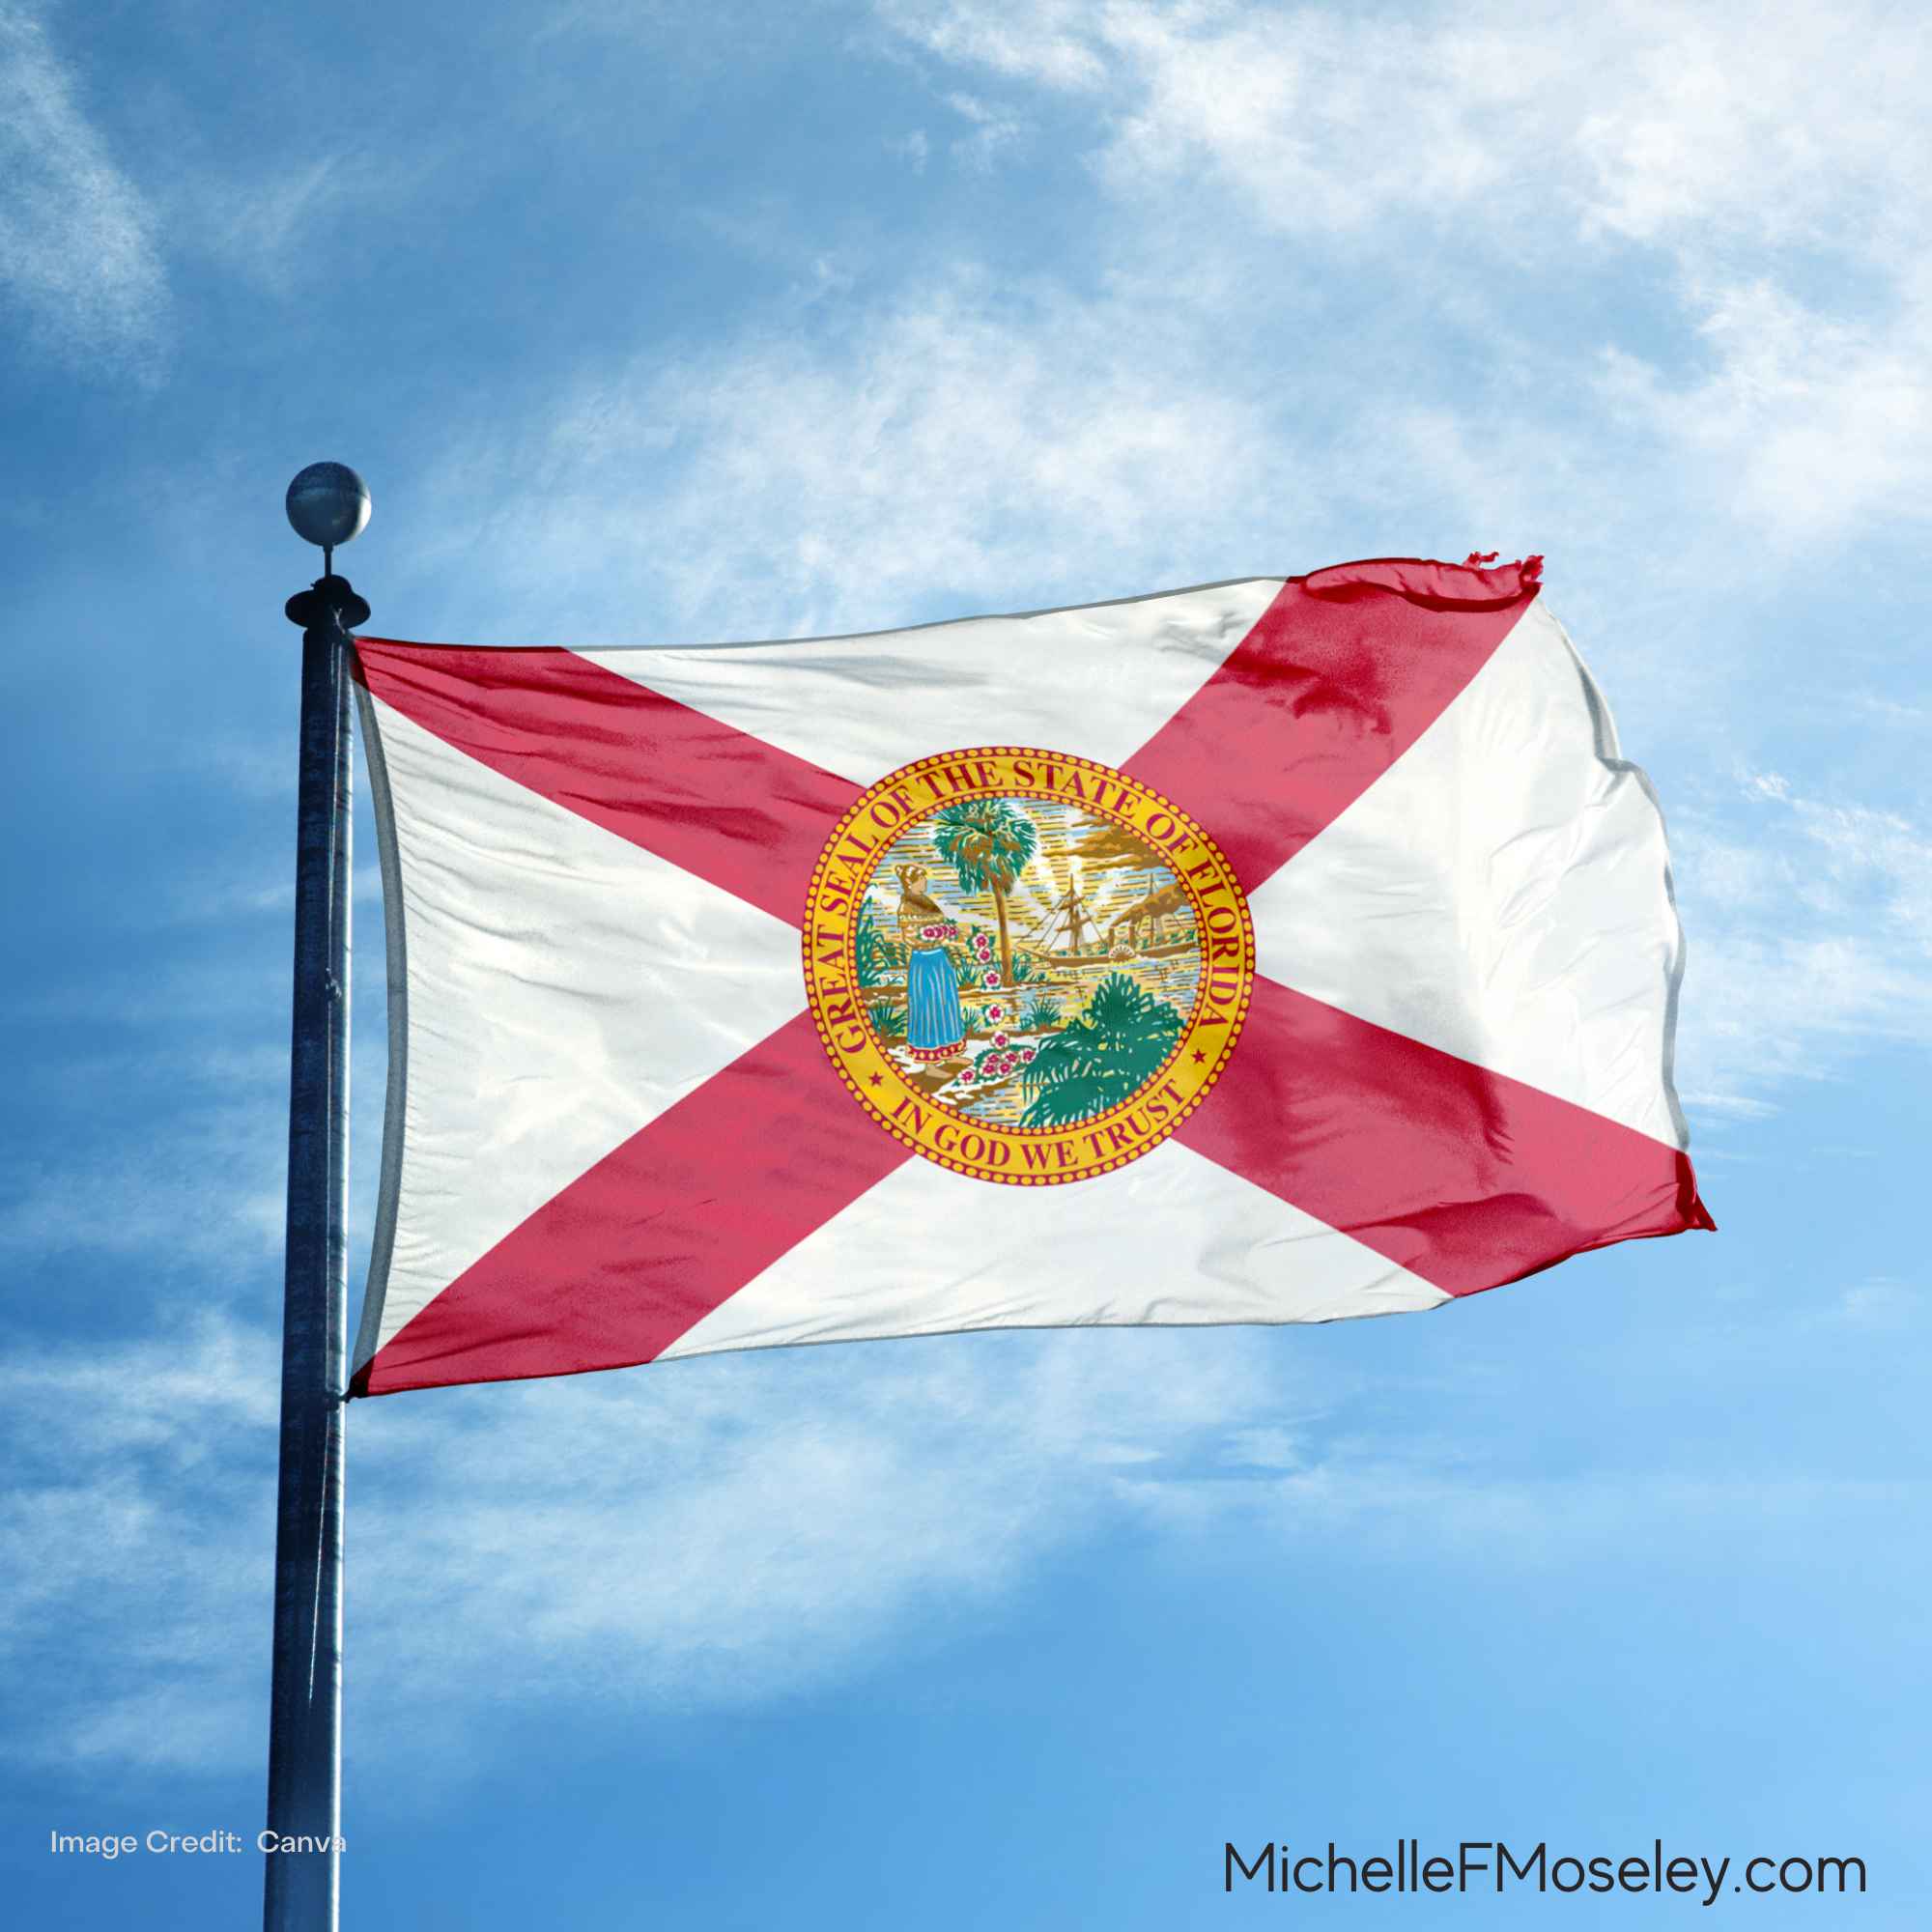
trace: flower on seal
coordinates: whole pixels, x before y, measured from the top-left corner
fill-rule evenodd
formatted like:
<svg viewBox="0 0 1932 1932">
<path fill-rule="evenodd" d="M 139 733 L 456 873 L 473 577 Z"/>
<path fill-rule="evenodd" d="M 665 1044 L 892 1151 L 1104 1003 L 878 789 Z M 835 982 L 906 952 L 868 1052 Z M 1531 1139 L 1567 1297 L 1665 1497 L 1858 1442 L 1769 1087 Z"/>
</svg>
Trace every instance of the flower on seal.
<svg viewBox="0 0 1932 1932">
<path fill-rule="evenodd" d="M 1021 1050 L 1020 1057 L 1023 1063 L 1029 1064 L 1034 1060 L 1036 1050 L 1030 1046 Z"/>
<path fill-rule="evenodd" d="M 988 988 L 998 987 L 999 980 L 997 973 L 989 971 L 982 976 L 982 984 Z"/>
<path fill-rule="evenodd" d="M 993 1046 L 1003 1049 L 1009 1045 L 1009 1037 L 1006 1032 L 1000 1031 L 993 1036 Z"/>
</svg>

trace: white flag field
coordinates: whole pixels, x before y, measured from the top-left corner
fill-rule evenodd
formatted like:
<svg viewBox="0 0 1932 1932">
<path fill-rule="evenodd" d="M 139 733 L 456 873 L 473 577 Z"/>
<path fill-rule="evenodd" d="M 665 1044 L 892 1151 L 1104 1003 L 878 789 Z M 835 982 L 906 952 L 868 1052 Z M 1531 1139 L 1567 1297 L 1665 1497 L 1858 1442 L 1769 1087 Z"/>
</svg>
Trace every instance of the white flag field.
<svg viewBox="0 0 1932 1932">
<path fill-rule="evenodd" d="M 1707 1228 L 1670 1075 L 1681 941 L 1660 809 L 1528 564 L 1381 559 L 1080 608 L 837 639 L 675 648 L 485 648 L 358 639 L 355 665 L 382 845 L 390 980 L 390 1073 L 377 1234 L 355 1360 L 355 1393 L 570 1373 L 724 1350 L 1000 1327 L 1304 1321 L 1435 1308 L 1616 1241 Z"/>
</svg>

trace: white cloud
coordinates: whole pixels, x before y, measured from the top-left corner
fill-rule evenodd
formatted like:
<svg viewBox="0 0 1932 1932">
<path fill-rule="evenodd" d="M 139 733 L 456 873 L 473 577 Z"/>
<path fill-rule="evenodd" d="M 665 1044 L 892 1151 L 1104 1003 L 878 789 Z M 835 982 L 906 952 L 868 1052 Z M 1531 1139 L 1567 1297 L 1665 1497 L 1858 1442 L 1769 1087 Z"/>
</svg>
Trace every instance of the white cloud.
<svg viewBox="0 0 1932 1932">
<path fill-rule="evenodd" d="M 169 298 L 152 210 L 133 182 L 117 167 L 101 135 L 84 110 L 74 73 L 57 54 L 36 14 L 19 5 L 0 4 L 0 288 L 23 312 L 37 340 L 48 353 L 84 367 L 148 371 L 166 332 Z"/>
<path fill-rule="evenodd" d="M 168 1335 L 15 1357 L 0 1366 L 0 1398 L 13 1424 L 8 1509 L 0 1519 L 0 1655 L 15 1687 L 14 1751 L 84 1764 L 106 1759 L 142 1765 L 202 1765 L 233 1755 L 260 1719 L 256 1705 L 270 1596 L 277 1369 L 268 1337 L 205 1312 Z M 261 1629 L 262 1640 L 236 1642 L 236 1634 Z M 88 1660 L 84 1671 L 70 1667 L 75 1652 Z M 22 1723 L 31 1708 L 44 1729 Z"/>
<path fill-rule="evenodd" d="M 1884 1537 L 1888 1524 L 1916 1515 L 1927 1502 L 1926 1485 L 1915 1476 L 1852 1477 L 1781 1470 L 1724 1471 L 1720 1459 L 1709 1459 L 1709 1476 L 1597 1467 L 1575 1474 L 1543 1475 L 1520 1466 L 1502 1472 L 1457 1465 L 1442 1444 L 1423 1444 L 1414 1449 L 1239 1485 L 1194 1481 L 1147 1485 L 1133 1496 L 1151 1520 L 1180 1533 L 1228 1538 L 1268 1536 L 1315 1558 L 1325 1546 L 1389 1563 L 1408 1574 L 1424 1552 L 1434 1564 L 1475 1563 L 1489 1583 L 1540 1572 L 1573 1572 L 1612 1550 L 1641 1549 L 1679 1568 L 1721 1549 L 1727 1561 L 1781 1540 L 1845 1534 L 1855 1522 L 1863 1536 Z"/>
<path fill-rule="evenodd" d="M 977 3 L 933 5 L 924 0 L 879 0 L 877 11 L 884 24 L 944 59 L 980 65 L 1002 74 L 1067 89 L 1088 90 L 1104 85 L 1110 71 L 1104 48 L 1094 45 L 1094 17 L 1097 10 L 1086 0 L 1030 0 L 1023 6 Z"/>
<path fill-rule="evenodd" d="M 888 140 L 885 144 L 887 152 L 904 159 L 915 174 L 923 175 L 930 156 L 930 139 L 923 128 L 916 128 L 902 137 Z"/>
<path fill-rule="evenodd" d="M 1922 519 L 1932 498 L 1932 299 L 1921 266 L 1932 226 L 1932 43 L 1877 4 L 1786 8 L 1769 32 L 1759 9 L 1619 0 L 1588 11 L 1561 5 L 1429 8 L 1410 21 L 1327 9 L 1241 6 L 1231 0 L 1073 0 L 1043 10 L 1022 0 L 880 0 L 881 19 L 908 43 L 969 71 L 1057 93 L 1093 111 L 1087 151 L 1128 234 L 1151 247 L 1246 224 L 1321 245 L 1328 263 L 1401 264 L 1449 304 L 1487 304 L 1504 330 L 1629 258 L 1634 247 L 1664 267 L 1681 321 L 1662 354 L 1616 340 L 1631 319 L 1606 309 L 1585 324 L 1596 335 L 1567 346 L 1604 356 L 1601 401 L 1652 438 L 1651 462 L 1680 470 L 1672 498 L 1718 506 L 1739 524 L 1782 539 L 1839 540 L 1871 515 Z M 1544 278 L 1540 296 L 1520 300 L 1523 263 Z"/>
<path fill-rule="evenodd" d="M 1680 481 L 1768 539 L 1815 547 L 1836 544 L 1871 521 L 1932 516 L 1932 307 L 1906 295 L 1879 320 L 1835 321 L 1761 279 L 1702 297 L 1697 331 L 1709 351 L 1707 369 L 1687 383 L 1673 383 L 1647 361 L 1614 349 L 1606 352 L 1603 383 L 1606 400 L 1678 451 Z"/>
<path fill-rule="evenodd" d="M 1859 1328 L 1896 1333 L 1922 1323 L 1926 1299 L 1918 1286 L 1892 1276 L 1877 1276 L 1841 1291 L 1833 1315 L 1835 1319 Z"/>
<path fill-rule="evenodd" d="M 694 1377 L 674 1368 L 480 1393 L 474 1400 L 357 1410 L 366 1478 L 381 1493 L 361 1502 L 362 1593 L 377 1604 L 389 1668 L 451 1697 L 520 1630 L 528 1659 L 550 1687 L 683 1701 L 746 1701 L 859 1670 L 891 1640 L 914 1636 L 922 1607 L 993 1605 L 1049 1554 L 1098 1534 L 1118 1514 L 1119 1467 L 1135 1457 L 1182 1455 L 1267 1403 L 1264 1379 L 1237 1345 L 1194 1351 L 1151 1378 L 1135 1337 L 1017 1338 L 1011 1348 L 844 1350 L 726 1363 Z M 484 1609 L 469 1633 L 453 1633 L 439 1609 L 450 1597 Z"/>
<path fill-rule="evenodd" d="M 1473 208 L 1502 246 L 1537 246 L 1550 238 L 1509 228 L 1513 215 L 1566 219 L 1573 233 L 1682 243 L 1715 230 L 1763 242 L 1873 248 L 1918 230 L 1932 182 L 1932 139 L 1923 111 L 1932 53 L 1879 4 L 1785 8 L 1773 33 L 1752 6 L 1670 7 L 1660 0 L 1616 0 L 1585 12 L 1550 1 L 1424 8 L 1409 19 L 1332 9 L 1193 0 L 878 0 L 881 22 L 917 47 L 949 62 L 1101 104 L 1095 158 L 1117 185 L 1143 191 L 1206 170 L 1239 191 L 1268 222 L 1291 232 L 1343 232 L 1419 213 L 1439 221 Z M 1845 234 L 1848 207 L 1865 219 L 1858 235 Z"/>
<path fill-rule="evenodd" d="M 1688 591 L 1766 574 L 1765 538 L 1813 549 L 1924 511 L 1932 366 L 1907 286 L 1857 322 L 1785 284 L 1786 252 L 1918 233 L 1929 206 L 1907 57 L 1888 68 L 1878 17 L 1807 14 L 1776 37 L 1727 9 L 1691 18 L 1629 0 L 1587 18 L 1567 8 L 1432 11 L 1410 24 L 1334 12 L 1117 0 L 891 0 L 876 11 L 895 39 L 975 81 L 939 92 L 998 144 L 1013 140 L 1038 89 L 1087 116 L 1086 151 L 1116 195 L 1106 274 L 1077 293 L 925 260 L 897 291 L 845 259 L 787 298 L 822 314 L 695 351 L 680 366 L 615 368 L 580 384 L 544 427 L 454 456 L 424 495 L 474 535 L 460 558 L 506 557 L 505 636 L 610 623 L 607 639 L 812 631 L 1316 561 L 1322 551 L 1545 550 L 1560 606 L 1598 654 L 1606 612 L 1664 672 Z M 1637 247 L 1662 265 L 1681 327 L 1593 305 L 1589 279 Z M 1732 670 L 1704 639 L 1670 670 L 1717 688 Z M 1832 215 L 1849 202 L 1872 214 L 1853 237 Z M 1883 287 L 1900 256 L 1883 249 L 1864 266 Z M 1574 320 L 1545 313 L 1574 274 Z M 536 587 L 571 583 L 567 609 Z"/>
<path fill-rule="evenodd" d="M 976 172 L 990 173 L 1003 154 L 1022 143 L 1029 130 L 1027 121 L 1009 109 L 989 103 L 970 94 L 955 92 L 947 96 L 947 105 L 972 125 L 973 132 L 952 142 L 951 151 L 956 160 Z"/>
<path fill-rule="evenodd" d="M 178 163 L 161 174 L 153 190 L 167 213 L 170 241 L 177 252 L 193 251 L 211 259 L 227 274 L 282 295 L 318 276 L 329 257 L 328 233 L 354 213 L 382 219 L 417 200 L 441 164 L 441 152 L 418 136 L 404 144 L 392 139 L 367 147 L 351 141 L 295 161 L 222 168 L 204 160 Z"/>
<path fill-rule="evenodd" d="M 213 1100 L 159 1126 L 150 1118 L 137 1134 L 108 1132 L 81 1157 L 18 1161 L 11 1167 L 0 1205 L 0 1255 L 14 1267 L 29 1257 L 42 1267 L 77 1253 L 142 1262 L 153 1273 L 201 1269 L 207 1279 L 230 1282 L 269 1272 L 283 1235 L 286 1123 L 267 1097 L 261 1101 Z M 185 1081 L 175 1094 L 201 1087 L 201 1082 Z"/>
<path fill-rule="evenodd" d="M 1148 1373 L 1162 1338 L 1100 1334 L 806 1351 L 358 1405 L 352 1410 L 355 1680 L 362 1736 L 385 1754 L 475 1716 L 474 1688 L 506 1666 L 531 1697 L 739 1703 L 863 1671 L 890 1640 L 916 1640 L 923 1614 L 993 1605 L 1051 1554 L 1098 1534 L 1135 1506 L 1121 1470 L 1209 1451 L 1223 1434 L 1265 1417 L 1278 1396 L 1238 1336 L 1167 1350 Z M 28 1462 L 0 1532 L 0 1652 L 13 1669 L 84 1639 L 92 1668 L 43 1673 L 32 1724 L 17 1712 L 7 1746 L 31 1756 L 205 1765 L 260 1752 L 259 1649 L 267 1643 L 272 1524 L 274 1350 L 267 1333 L 210 1314 L 180 1336 L 80 1350 L 0 1367 L 0 1395 Z M 408 1709 L 408 1724 L 378 1740 L 372 1712 Z"/>
<path fill-rule="evenodd" d="M 1780 774 L 1747 774 L 1730 810 L 1678 814 L 1672 830 L 1680 900 L 1692 908 L 1691 968 L 1687 980 L 1678 1078 L 1688 1105 L 1750 1117 L 1783 1083 L 1828 1073 L 1848 1052 L 1884 1039 L 1920 1039 L 1932 1026 L 1932 831 L 1896 812 L 1805 795 Z"/>
<path fill-rule="evenodd" d="M 439 524 L 458 529 L 508 592 L 497 618 L 535 634 L 639 641 L 651 621 L 696 639 L 876 627 L 973 602 L 1109 595 L 1208 576 L 1229 556 L 1264 569 L 1308 498 L 1285 453 L 1258 435 L 1251 405 L 1212 362 L 1212 344 L 1126 298 L 998 286 L 963 270 L 897 300 L 842 301 L 818 328 L 742 336 L 668 370 L 646 363 L 583 385 L 525 440 L 456 452 L 424 486 Z"/>
<path fill-rule="evenodd" d="M 1761 12 L 1746 4 L 1686 8 L 1659 0 L 1630 0 L 1596 12 L 1592 58 L 1570 77 L 1576 152 L 1588 176 L 1587 216 L 1634 239 L 1682 239 L 1718 233 L 1752 242 L 1875 254 L 1920 231 L 1932 187 L 1932 131 L 1924 112 L 1932 51 L 1894 10 L 1870 1 L 1785 8 L 1771 32 Z"/>
<path fill-rule="evenodd" d="M 1917 1501 L 1909 1486 L 1764 1467 L 1687 1484 L 1666 1465 L 1548 1476 L 1536 1430 L 1521 1445 L 1431 1430 L 1406 1390 L 1401 1424 L 1368 1435 L 1346 1424 L 1358 1379 L 1236 1330 L 1218 1334 L 1084 1332 L 791 1350 L 359 1404 L 351 1408 L 352 1725 L 364 1759 L 405 1757 L 443 1780 L 466 1756 L 451 1744 L 495 1702 L 547 1711 L 757 1703 L 865 1676 L 877 1660 L 944 1642 L 962 1611 L 982 1625 L 1059 1558 L 1123 1529 L 1142 1540 L 1210 1533 L 1273 1574 L 1283 1556 L 1320 1570 L 1337 1548 L 1437 1564 L 1479 1558 L 1492 1578 L 1549 1563 L 1584 1564 L 1627 1536 L 1701 1560 L 1742 1520 L 1804 1525 Z M 0 1368 L 0 1391 L 23 1463 L 0 1526 L 0 1662 L 33 1692 L 18 1699 L 4 1747 L 29 1760 L 213 1768 L 260 1761 L 273 1516 L 274 1345 L 266 1331 L 208 1315 L 177 1337 L 89 1348 Z M 1842 1310 L 1849 1332 L 1900 1315 L 1852 1292 Z M 1459 1388 L 1483 1365 L 1445 1334 Z M 1707 1395 L 1711 1362 L 1691 1349 L 1683 1371 Z"/>
<path fill-rule="evenodd" d="M 201 960 L 121 1003 L 99 984 L 81 985 L 67 1001 L 39 1006 L 34 1020 L 82 1021 L 90 1045 L 63 1055 L 54 1091 L 37 1101 L 44 1116 L 36 1152 L 14 1159 L 0 1178 L 0 1268 L 16 1277 L 30 1268 L 56 1283 L 75 1259 L 138 1265 L 150 1285 L 194 1280 L 202 1292 L 277 1292 L 285 1224 L 289 1075 L 287 963 L 285 953 L 266 985 L 250 976 L 211 972 Z M 352 1230 L 369 1229 L 378 1179 L 384 1086 L 382 960 L 370 953 L 355 976 L 356 1022 L 351 1066 Z M 208 924 L 233 927 L 228 915 Z"/>
</svg>

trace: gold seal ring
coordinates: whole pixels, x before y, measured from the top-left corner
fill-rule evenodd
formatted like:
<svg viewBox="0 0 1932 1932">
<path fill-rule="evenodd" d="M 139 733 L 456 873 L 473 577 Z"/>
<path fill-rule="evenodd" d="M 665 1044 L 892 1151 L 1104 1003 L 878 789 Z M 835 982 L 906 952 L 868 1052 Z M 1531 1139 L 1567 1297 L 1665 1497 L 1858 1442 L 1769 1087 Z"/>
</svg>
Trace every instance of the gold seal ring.
<svg viewBox="0 0 1932 1932">
<path fill-rule="evenodd" d="M 1151 1151 L 1204 1101 L 1225 1070 L 1247 1015 L 1256 966 L 1250 908 L 1227 856 L 1185 810 L 1129 775 L 1090 759 L 1030 748 L 985 747 L 933 753 L 895 771 L 865 791 L 841 819 L 813 867 L 802 933 L 808 1003 L 839 1080 L 887 1133 L 939 1166 L 1009 1185 L 1057 1185 L 1111 1172 Z"/>
</svg>

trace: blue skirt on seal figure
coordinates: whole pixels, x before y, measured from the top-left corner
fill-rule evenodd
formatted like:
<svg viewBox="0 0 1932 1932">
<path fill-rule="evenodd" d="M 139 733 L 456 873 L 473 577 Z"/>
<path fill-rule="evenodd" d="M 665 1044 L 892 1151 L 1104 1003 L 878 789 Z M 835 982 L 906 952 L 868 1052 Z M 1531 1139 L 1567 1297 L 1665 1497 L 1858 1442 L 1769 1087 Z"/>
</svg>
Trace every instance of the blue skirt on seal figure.
<svg viewBox="0 0 1932 1932">
<path fill-rule="evenodd" d="M 957 978 L 950 957 L 942 946 L 917 949 L 909 954 L 907 972 L 907 1044 L 916 1057 L 944 1058 L 964 1048 L 966 1029 Z"/>
</svg>

